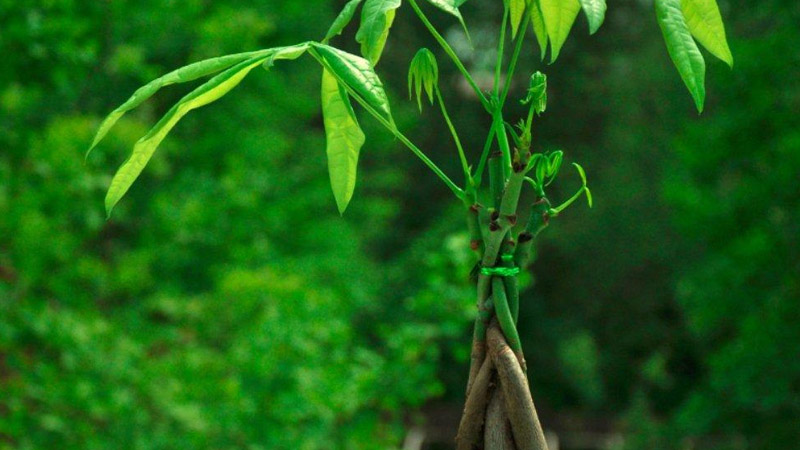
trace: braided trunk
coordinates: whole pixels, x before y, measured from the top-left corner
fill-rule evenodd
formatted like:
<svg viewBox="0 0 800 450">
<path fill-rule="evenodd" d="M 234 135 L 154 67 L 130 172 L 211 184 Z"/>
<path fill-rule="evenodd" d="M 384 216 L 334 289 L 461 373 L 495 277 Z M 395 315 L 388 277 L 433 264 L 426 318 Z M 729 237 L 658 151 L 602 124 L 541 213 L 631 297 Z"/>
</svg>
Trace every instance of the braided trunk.
<svg viewBox="0 0 800 450">
<path fill-rule="evenodd" d="M 508 179 L 502 175 L 499 155 L 493 155 L 489 160 L 490 184 L 494 206 L 484 216 L 482 207 L 476 204 L 469 207 L 468 219 L 472 246 L 481 256 L 476 286 L 478 315 L 475 323 L 466 401 L 456 440 L 457 450 L 547 450 L 547 445 L 528 384 L 527 369 L 517 328 L 519 305 L 519 287 L 516 276 L 532 259 L 534 239 L 548 225 L 550 203 L 541 196 L 533 205 L 530 218 L 522 231 L 516 237 L 513 229 L 517 221 L 517 207 L 521 187 L 524 177 L 523 164 L 516 164 Z"/>
</svg>

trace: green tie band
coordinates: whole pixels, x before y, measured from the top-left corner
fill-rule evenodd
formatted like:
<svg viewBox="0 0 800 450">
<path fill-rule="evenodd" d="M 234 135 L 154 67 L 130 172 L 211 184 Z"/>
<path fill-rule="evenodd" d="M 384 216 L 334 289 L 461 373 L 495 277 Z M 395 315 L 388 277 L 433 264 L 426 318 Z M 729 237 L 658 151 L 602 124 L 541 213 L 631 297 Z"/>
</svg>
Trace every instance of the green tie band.
<svg viewBox="0 0 800 450">
<path fill-rule="evenodd" d="M 481 274 L 488 276 L 505 277 L 512 277 L 517 276 L 520 272 L 519 267 L 481 267 Z M 505 254 L 501 256 L 501 261 L 509 262 L 513 261 L 514 256 L 509 254 Z"/>
</svg>

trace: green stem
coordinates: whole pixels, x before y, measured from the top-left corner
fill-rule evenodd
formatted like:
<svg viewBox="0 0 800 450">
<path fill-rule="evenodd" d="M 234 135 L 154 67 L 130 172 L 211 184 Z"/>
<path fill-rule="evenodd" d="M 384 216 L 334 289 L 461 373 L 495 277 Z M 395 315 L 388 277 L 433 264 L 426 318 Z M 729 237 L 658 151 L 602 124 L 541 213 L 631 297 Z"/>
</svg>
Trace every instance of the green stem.
<svg viewBox="0 0 800 450">
<path fill-rule="evenodd" d="M 545 198 L 541 196 L 533 205 L 531 209 L 530 217 L 524 231 L 518 236 L 518 242 L 514 257 L 515 264 L 523 270 L 536 258 L 534 244 L 535 240 L 542 231 L 548 226 L 550 218 L 549 212 L 550 208 L 550 202 Z"/>
<path fill-rule="evenodd" d="M 446 174 L 400 131 L 396 128 L 395 124 L 385 118 L 362 98 L 340 77 L 335 72 L 323 58 L 312 48 L 309 52 L 324 68 L 330 72 L 355 100 L 381 124 L 386 128 L 399 140 L 405 145 L 432 171 L 439 177 L 456 196 L 459 199 L 463 201 L 465 197 L 464 191 L 455 184 Z"/>
<path fill-rule="evenodd" d="M 495 314 L 502 330 L 510 347 L 516 354 L 521 355 L 522 351 L 521 343 L 508 302 L 504 284 L 502 279 L 495 276 L 492 280 L 492 292 Z"/>
<path fill-rule="evenodd" d="M 497 152 L 490 156 L 488 162 L 489 180 L 489 184 L 492 201 L 492 208 L 499 210 L 502 199 L 504 186 L 503 168 L 499 153 Z"/>
<path fill-rule="evenodd" d="M 483 173 L 485 169 L 488 158 L 495 135 L 494 121 L 493 121 L 484 146 L 478 166 L 473 177 L 474 182 L 476 189 L 480 187 L 482 182 Z"/>
<path fill-rule="evenodd" d="M 501 109 L 499 107 L 495 110 L 494 117 L 495 122 L 493 126 L 497 137 L 499 147 L 503 157 L 503 171 L 506 179 L 510 176 L 512 162 L 511 151 L 503 118 Z"/>
<path fill-rule="evenodd" d="M 493 89 L 495 96 L 498 96 L 499 92 L 499 86 L 501 74 L 503 57 L 504 55 L 504 46 L 507 30 L 507 25 L 510 11 L 507 5 L 504 8 L 503 19 L 501 25 L 500 38 L 499 38 L 497 54 L 497 61 L 495 69 L 495 75 Z"/>
<path fill-rule="evenodd" d="M 419 7 L 415 0 L 408 0 L 417 15 L 445 52 L 451 59 L 473 89 L 478 97 L 481 103 L 486 110 L 491 113 L 491 105 L 470 74 L 453 50 L 452 48 L 431 23 Z"/>
<path fill-rule="evenodd" d="M 471 186 L 472 182 L 469 166 L 461 141 L 448 113 L 440 90 L 437 86 L 435 89 L 437 99 L 442 113 L 450 131 L 458 151 L 458 152 L 465 178 L 465 182 L 467 186 Z"/>
<path fill-rule="evenodd" d="M 470 247 L 480 255 L 482 255 L 484 249 L 483 246 L 483 240 L 479 222 L 480 206 L 477 202 L 467 207 L 467 224 L 470 236 Z"/>
<path fill-rule="evenodd" d="M 517 323 L 519 314 L 519 283 L 517 277 L 504 277 L 503 281 L 513 319 L 515 324 Z M 505 267 L 511 268 L 515 266 L 515 242 L 510 231 L 501 248 L 501 264 Z"/>
<path fill-rule="evenodd" d="M 515 46 L 506 76 L 506 82 L 501 96 L 500 97 L 500 105 L 504 105 L 512 83 L 513 77 L 519 57 L 526 32 L 530 19 L 527 9 L 526 9 L 521 28 L 518 34 Z"/>
</svg>

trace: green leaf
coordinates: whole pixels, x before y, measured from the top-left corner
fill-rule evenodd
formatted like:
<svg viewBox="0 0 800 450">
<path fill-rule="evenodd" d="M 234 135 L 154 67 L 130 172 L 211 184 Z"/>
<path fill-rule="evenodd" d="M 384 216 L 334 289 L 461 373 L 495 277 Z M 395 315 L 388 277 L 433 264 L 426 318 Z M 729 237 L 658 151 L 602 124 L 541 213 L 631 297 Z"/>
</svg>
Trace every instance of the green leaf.
<svg viewBox="0 0 800 450">
<path fill-rule="evenodd" d="M 361 44 L 361 53 L 373 66 L 377 64 L 381 56 L 392 24 L 395 16 L 395 10 L 401 6 L 401 0 L 366 0 L 363 8 L 360 27 L 356 35 L 356 41 Z"/>
<path fill-rule="evenodd" d="M 439 74 L 438 65 L 435 56 L 426 48 L 421 48 L 412 60 L 409 66 L 408 81 L 409 97 L 412 98 L 412 92 L 416 93 L 419 109 L 422 110 L 422 92 L 424 88 L 431 104 L 434 102 L 434 94 L 435 90 L 438 86 L 438 78 Z"/>
<path fill-rule="evenodd" d="M 343 214 L 351 199 L 355 188 L 359 153 L 365 141 L 365 137 L 359 125 L 353 110 L 348 94 L 331 73 L 327 69 L 323 69 L 321 97 L 323 114 L 327 143 L 326 149 L 330 181 L 339 212 Z"/>
<path fill-rule="evenodd" d="M 728 45 L 724 26 L 718 5 L 715 0 L 681 0 L 682 11 L 691 34 L 711 53 L 718 58 L 725 62 L 731 67 L 733 66 L 733 57 Z"/>
<path fill-rule="evenodd" d="M 553 63 L 557 58 L 563 45 L 567 38 L 581 8 L 579 0 L 540 0 L 540 6 L 546 29 L 550 41 L 551 49 L 551 63 Z"/>
<path fill-rule="evenodd" d="M 263 63 L 263 67 L 267 70 L 274 66 L 276 60 L 293 60 L 298 58 L 304 54 L 309 48 L 310 44 L 307 42 L 295 45 L 277 48 L 271 53 Z"/>
<path fill-rule="evenodd" d="M 538 71 L 531 76 L 527 93 L 526 98 L 522 100 L 522 104 L 532 104 L 533 111 L 538 115 L 546 111 L 547 103 L 547 76 Z"/>
<path fill-rule="evenodd" d="M 516 37 L 519 27 L 523 19 L 525 12 L 527 0 L 508 0 L 509 11 L 509 15 L 512 31 L 512 39 Z"/>
<path fill-rule="evenodd" d="M 693 97 L 698 111 L 702 113 L 705 97 L 705 62 L 695 42 L 685 21 L 681 8 L 681 0 L 656 0 L 655 5 L 658 21 L 664 36 L 669 54 L 688 89 Z"/>
<path fill-rule="evenodd" d="M 590 34 L 596 33 L 601 26 L 604 20 L 606 11 L 607 9 L 606 0 L 580 0 L 580 3 L 589 23 Z"/>
<path fill-rule="evenodd" d="M 447 13 L 455 17 L 459 22 L 467 35 L 469 35 L 467 28 L 462 15 L 458 7 L 464 1 L 454 0 L 426 0 L 434 6 Z"/>
<path fill-rule="evenodd" d="M 322 42 L 322 43 L 326 43 L 335 36 L 339 35 L 350 22 L 354 16 L 357 9 L 362 0 L 350 0 L 344 7 L 332 24 Z"/>
<path fill-rule="evenodd" d="M 313 44 L 316 51 L 319 56 L 337 78 L 349 87 L 363 100 L 386 119 L 393 122 L 388 100 L 383 85 L 381 81 L 368 61 L 360 57 L 323 44 Z"/>
<path fill-rule="evenodd" d="M 120 118 L 127 112 L 136 108 L 156 93 L 161 88 L 172 84 L 189 82 L 219 72 L 232 66 L 257 56 L 270 54 L 273 50 L 263 50 L 259 51 L 234 54 L 200 61 L 178 69 L 152 81 L 138 89 L 128 100 L 109 114 L 100 125 L 86 156 L 90 153 L 105 136 Z"/>
<path fill-rule="evenodd" d="M 165 114 L 163 118 L 143 137 L 136 143 L 131 155 L 118 170 L 113 178 L 105 199 L 105 206 L 108 215 L 138 177 L 154 153 L 158 146 L 180 119 L 192 110 L 209 104 L 219 99 L 239 84 L 246 75 L 254 68 L 264 62 L 268 55 L 250 58 L 222 72 L 183 98 Z"/>
<path fill-rule="evenodd" d="M 544 60 L 546 52 L 548 40 L 547 32 L 540 6 L 538 0 L 535 0 L 529 9 L 530 11 L 532 27 L 540 48 L 541 60 Z"/>
<path fill-rule="evenodd" d="M 584 170 L 580 164 L 576 163 L 572 163 L 575 167 L 578 172 L 581 179 L 582 183 L 583 190 L 587 198 L 588 207 L 593 208 L 593 200 L 591 192 L 588 187 L 587 178 Z"/>
</svg>

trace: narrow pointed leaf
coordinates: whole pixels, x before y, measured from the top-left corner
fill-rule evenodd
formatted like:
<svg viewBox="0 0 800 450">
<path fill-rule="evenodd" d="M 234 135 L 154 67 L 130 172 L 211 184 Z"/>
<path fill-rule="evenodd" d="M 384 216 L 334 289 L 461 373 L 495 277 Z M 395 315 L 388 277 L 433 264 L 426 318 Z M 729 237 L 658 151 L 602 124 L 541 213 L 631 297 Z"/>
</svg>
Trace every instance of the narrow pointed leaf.
<svg viewBox="0 0 800 450">
<path fill-rule="evenodd" d="M 541 60 L 544 60 L 546 52 L 548 40 L 548 36 L 543 17 L 538 0 L 534 0 L 529 8 L 533 30 L 540 48 Z"/>
<path fill-rule="evenodd" d="M 216 76 L 187 95 L 168 111 L 162 119 L 143 137 L 136 143 L 131 155 L 119 169 L 113 178 L 105 199 L 106 212 L 109 216 L 114 207 L 125 194 L 149 161 L 158 146 L 179 120 L 192 110 L 209 104 L 219 99 L 240 83 L 245 76 L 254 68 L 263 62 L 268 56 L 259 56 L 242 62 L 228 69 Z"/>
<path fill-rule="evenodd" d="M 526 5 L 527 0 L 509 0 L 508 7 L 509 5 L 509 17 L 511 25 L 512 31 L 512 38 L 515 38 L 517 34 L 525 13 Z"/>
<path fill-rule="evenodd" d="M 441 10 L 455 17 L 459 22 L 467 35 L 469 35 L 468 30 L 458 6 L 464 3 L 464 1 L 454 0 L 426 0 L 430 3 Z"/>
<path fill-rule="evenodd" d="M 551 49 L 551 63 L 556 60 L 564 43 L 567 38 L 581 8 L 579 0 L 540 0 L 539 2 L 547 33 L 550 41 Z"/>
<path fill-rule="evenodd" d="M 681 6 L 687 24 L 692 35 L 712 54 L 732 67 L 733 65 L 733 57 L 728 45 L 724 25 L 716 0 L 681 0 Z"/>
<path fill-rule="evenodd" d="M 401 0 L 366 0 L 363 8 L 360 27 L 356 35 L 356 41 L 361 44 L 361 53 L 373 66 L 377 64 L 381 56 L 391 27 L 395 16 L 395 10 L 401 6 Z"/>
<path fill-rule="evenodd" d="M 315 44 L 314 47 L 318 54 L 325 62 L 333 73 L 350 88 L 357 93 L 359 97 L 388 120 L 393 122 L 387 96 L 381 81 L 368 61 L 360 57 L 323 44 Z"/>
<path fill-rule="evenodd" d="M 229 55 L 200 61 L 178 69 L 156 79 L 141 87 L 124 103 L 108 115 L 101 124 L 88 151 L 87 156 L 106 135 L 115 124 L 125 113 L 134 109 L 151 97 L 161 88 L 173 84 L 189 82 L 221 71 L 242 62 L 259 55 L 269 54 L 272 50 L 261 50 L 263 51 L 249 52 Z"/>
<path fill-rule="evenodd" d="M 347 93 L 339 84 L 337 80 L 327 69 L 323 69 L 321 98 L 323 115 L 327 142 L 326 149 L 330 181 L 339 212 L 343 214 L 351 199 L 356 185 L 357 165 L 360 150 L 365 141 L 365 137 L 358 123 Z"/>
<path fill-rule="evenodd" d="M 658 22 L 662 30 L 670 56 L 688 89 L 693 97 L 698 111 L 702 113 L 705 96 L 705 62 L 693 38 L 685 21 L 681 8 L 681 0 L 656 0 L 655 4 Z"/>
<path fill-rule="evenodd" d="M 344 7 L 332 24 L 322 42 L 325 43 L 342 32 L 352 20 L 358 7 L 362 0 L 350 0 Z"/>
<path fill-rule="evenodd" d="M 606 0 L 580 0 L 581 6 L 587 18 L 589 24 L 590 34 L 596 33 L 601 26 L 604 20 L 606 11 L 607 9 Z"/>
</svg>

